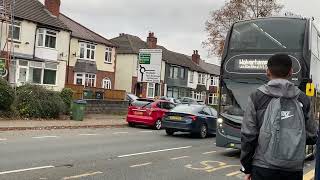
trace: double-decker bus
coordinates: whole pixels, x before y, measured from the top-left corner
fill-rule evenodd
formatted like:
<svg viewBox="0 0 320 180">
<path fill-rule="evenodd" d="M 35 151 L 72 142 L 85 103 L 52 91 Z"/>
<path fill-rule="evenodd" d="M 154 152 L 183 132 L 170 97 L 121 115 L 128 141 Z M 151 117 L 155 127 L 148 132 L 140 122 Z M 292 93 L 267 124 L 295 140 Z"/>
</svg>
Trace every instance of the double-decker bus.
<svg viewBox="0 0 320 180">
<path fill-rule="evenodd" d="M 310 97 L 312 101 L 312 116 L 317 115 L 316 102 L 316 93 L 312 94 L 312 90 L 319 91 L 320 79 L 320 33 L 316 27 L 312 19 L 281 17 L 271 17 L 269 18 L 264 18 L 237 22 L 233 25 L 228 33 L 222 58 L 220 87 L 219 116 L 217 123 L 217 128 L 216 145 L 219 147 L 240 148 L 241 142 L 240 134 L 244 111 L 247 105 L 249 95 L 259 87 L 268 81 L 266 74 L 267 64 L 268 59 L 273 55 L 277 53 L 288 53 L 293 62 L 293 75 L 290 80 L 292 82 L 304 92 L 309 91 Z M 313 146 L 307 146 L 307 155 L 313 155 L 314 150 Z"/>
</svg>

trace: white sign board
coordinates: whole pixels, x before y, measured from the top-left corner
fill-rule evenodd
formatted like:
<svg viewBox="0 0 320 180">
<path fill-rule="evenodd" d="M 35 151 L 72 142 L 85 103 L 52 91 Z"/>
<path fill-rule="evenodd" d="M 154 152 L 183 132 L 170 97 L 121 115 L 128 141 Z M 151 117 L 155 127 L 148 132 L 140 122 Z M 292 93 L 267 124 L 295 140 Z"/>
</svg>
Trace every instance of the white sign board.
<svg viewBox="0 0 320 180">
<path fill-rule="evenodd" d="M 141 49 L 139 52 L 139 57 L 138 62 L 139 60 L 138 78 L 138 82 L 158 83 L 160 83 L 161 77 L 162 54 L 162 49 Z"/>
</svg>

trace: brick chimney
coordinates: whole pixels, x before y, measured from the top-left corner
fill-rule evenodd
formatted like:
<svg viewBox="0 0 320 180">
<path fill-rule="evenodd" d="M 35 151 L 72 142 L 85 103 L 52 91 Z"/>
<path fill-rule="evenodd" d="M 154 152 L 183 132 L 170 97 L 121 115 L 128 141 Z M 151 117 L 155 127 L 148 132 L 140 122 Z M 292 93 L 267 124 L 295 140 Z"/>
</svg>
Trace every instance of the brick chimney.
<svg viewBox="0 0 320 180">
<path fill-rule="evenodd" d="M 193 62 L 199 65 L 201 59 L 200 58 L 200 54 L 199 56 L 198 50 L 194 50 L 193 52 L 192 59 Z"/>
<path fill-rule="evenodd" d="M 157 38 L 155 37 L 153 32 L 150 32 L 148 37 L 147 38 L 147 44 L 149 49 L 156 49 L 157 47 Z"/>
<path fill-rule="evenodd" d="M 60 12 L 60 8 L 61 0 L 45 0 L 45 6 L 50 13 L 51 11 L 51 14 L 57 17 L 59 16 Z"/>
</svg>

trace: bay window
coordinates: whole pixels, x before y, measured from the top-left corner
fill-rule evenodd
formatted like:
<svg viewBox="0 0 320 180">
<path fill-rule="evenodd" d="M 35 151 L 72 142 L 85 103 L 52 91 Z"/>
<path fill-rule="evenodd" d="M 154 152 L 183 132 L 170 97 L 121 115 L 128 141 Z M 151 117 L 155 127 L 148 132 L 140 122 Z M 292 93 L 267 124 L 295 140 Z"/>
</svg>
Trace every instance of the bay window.
<svg viewBox="0 0 320 180">
<path fill-rule="evenodd" d="M 57 32 L 54 31 L 41 28 L 41 29 L 38 30 L 38 47 L 43 47 L 55 49 L 56 47 L 57 36 Z"/>
<path fill-rule="evenodd" d="M 17 81 L 20 83 L 26 83 L 26 82 L 34 84 L 47 85 L 56 85 L 57 68 L 57 64 L 56 63 L 42 62 L 28 61 L 22 60 L 18 60 L 18 74 Z"/>
<path fill-rule="evenodd" d="M 78 85 L 82 85 L 88 87 L 96 87 L 96 76 L 95 74 L 87 73 L 76 73 L 74 78 L 74 83 Z"/>
<path fill-rule="evenodd" d="M 80 59 L 91 60 L 95 60 L 95 56 L 96 46 L 92 44 L 86 43 L 80 43 Z"/>
</svg>

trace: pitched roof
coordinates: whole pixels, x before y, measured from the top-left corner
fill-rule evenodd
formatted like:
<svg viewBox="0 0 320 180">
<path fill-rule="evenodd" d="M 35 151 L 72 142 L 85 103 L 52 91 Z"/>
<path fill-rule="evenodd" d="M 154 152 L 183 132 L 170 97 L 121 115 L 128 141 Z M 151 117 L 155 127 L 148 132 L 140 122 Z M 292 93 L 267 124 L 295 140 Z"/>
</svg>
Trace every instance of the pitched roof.
<svg viewBox="0 0 320 180">
<path fill-rule="evenodd" d="M 100 35 L 96 33 L 82 25 L 75 21 L 63 14 L 60 14 L 59 18 L 68 28 L 72 30 L 72 36 L 77 38 L 81 39 L 98 43 L 103 44 L 109 46 L 115 46 L 112 42 Z"/>
<path fill-rule="evenodd" d="M 209 74 L 214 75 L 220 75 L 220 66 L 214 64 L 208 63 L 202 60 L 201 60 L 199 64 L 202 68 L 206 70 Z"/>
<path fill-rule="evenodd" d="M 58 18 L 52 15 L 51 14 L 40 1 L 36 0 L 15 0 L 14 15 L 17 18 L 27 20 L 44 25 L 50 26 L 56 28 L 65 30 L 69 30 Z M 0 0 L 0 4 L 2 5 L 4 0 Z M 6 1 L 11 4 L 11 1 Z"/>
<path fill-rule="evenodd" d="M 139 37 L 127 34 L 123 34 L 125 35 L 121 35 L 118 37 L 111 39 L 112 42 L 118 46 L 117 53 L 120 54 L 139 54 L 139 50 L 142 49 L 148 49 L 147 43 L 139 38 Z M 193 62 L 189 56 L 179 53 L 171 51 L 162 46 L 158 46 L 157 48 L 162 49 L 163 53 L 163 60 L 167 62 L 169 64 L 177 65 L 189 68 L 191 70 L 199 72 L 207 73 L 207 71 L 206 71 L 198 65 Z"/>
</svg>

